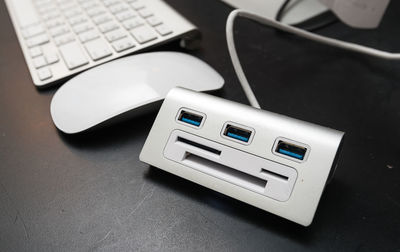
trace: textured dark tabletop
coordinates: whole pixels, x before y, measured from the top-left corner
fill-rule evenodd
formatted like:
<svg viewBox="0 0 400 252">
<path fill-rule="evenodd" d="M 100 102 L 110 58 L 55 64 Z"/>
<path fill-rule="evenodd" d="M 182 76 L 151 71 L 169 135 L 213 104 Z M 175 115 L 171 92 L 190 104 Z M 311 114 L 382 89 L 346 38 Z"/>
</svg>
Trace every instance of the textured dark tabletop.
<svg viewBox="0 0 400 252">
<path fill-rule="evenodd" d="M 139 161 L 139 154 L 156 113 L 133 119 L 105 128 L 76 136 L 64 135 L 57 131 L 52 122 L 49 111 L 50 100 L 57 88 L 38 91 L 33 85 L 3 1 L 0 8 L 0 251 L 127 251 L 131 250 L 204 251 L 303 251 L 307 250 L 328 251 L 400 251 L 400 62 L 390 62 L 332 48 L 275 31 L 246 20 L 238 21 L 236 33 L 239 53 L 248 77 L 263 108 L 275 112 L 341 130 L 346 132 L 343 154 L 333 181 L 325 189 L 312 226 L 305 228 L 278 217 L 149 166 Z M 231 8 L 216 0 L 169 0 L 168 2 L 200 28 L 204 37 L 200 49 L 188 52 L 208 62 L 225 78 L 226 84 L 220 96 L 243 103 L 247 102 L 232 68 L 225 41 L 225 20 Z M 355 30 L 338 23 L 322 29 L 319 33 L 392 51 L 400 51 L 400 1 L 393 0 L 379 29 L 370 31 Z M 181 50 L 175 42 L 156 50 Z"/>
</svg>

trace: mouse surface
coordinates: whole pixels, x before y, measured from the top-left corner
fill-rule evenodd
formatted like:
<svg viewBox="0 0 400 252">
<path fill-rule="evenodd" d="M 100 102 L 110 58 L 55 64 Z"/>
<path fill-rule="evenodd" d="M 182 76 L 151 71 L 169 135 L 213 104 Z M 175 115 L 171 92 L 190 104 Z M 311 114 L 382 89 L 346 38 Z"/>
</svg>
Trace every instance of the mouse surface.
<svg viewBox="0 0 400 252">
<path fill-rule="evenodd" d="M 178 86 L 198 91 L 210 91 L 222 88 L 224 80 L 217 72 L 204 62 L 192 56 L 176 52 L 153 52 L 140 54 L 119 59 L 86 71 L 71 79 L 58 89 L 51 101 L 51 115 L 54 123 L 59 130 L 69 134 L 77 133 L 87 130 L 104 123 L 117 120 L 122 115 L 143 113 L 162 101 L 171 88 Z"/>
</svg>

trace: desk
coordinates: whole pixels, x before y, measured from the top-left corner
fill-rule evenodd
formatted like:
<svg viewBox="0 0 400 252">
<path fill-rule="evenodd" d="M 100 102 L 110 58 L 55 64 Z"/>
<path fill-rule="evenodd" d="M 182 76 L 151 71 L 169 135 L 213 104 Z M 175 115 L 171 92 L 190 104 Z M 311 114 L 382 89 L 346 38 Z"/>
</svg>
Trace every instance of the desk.
<svg viewBox="0 0 400 252">
<path fill-rule="evenodd" d="M 139 153 L 157 113 L 148 114 L 139 120 L 132 119 L 110 127 L 77 136 L 64 135 L 57 131 L 52 122 L 49 111 L 50 101 L 57 88 L 38 91 L 33 85 L 6 10 L 2 1 L 0 7 L 0 211 L 0 251 L 92 251 L 167 250 L 190 251 L 194 250 L 237 251 L 259 250 L 268 251 L 400 251 L 400 63 L 384 61 L 318 44 L 275 31 L 246 20 L 237 21 L 237 40 L 240 57 L 262 107 L 271 111 L 341 130 L 347 132 L 341 160 L 334 179 L 325 190 L 312 225 L 306 228 L 174 176 L 140 162 Z M 225 79 L 226 85 L 219 96 L 243 103 L 247 102 L 233 70 L 227 50 L 224 31 L 226 18 L 231 9 L 218 0 L 167 0 L 170 4 L 198 26 L 204 35 L 200 50 L 188 52 L 210 63 Z M 323 29 L 319 33 L 393 51 L 400 51 L 400 1 L 393 1 L 379 29 L 371 31 L 354 30 L 338 23 Z M 156 50 L 181 50 L 175 42 Z"/>
</svg>

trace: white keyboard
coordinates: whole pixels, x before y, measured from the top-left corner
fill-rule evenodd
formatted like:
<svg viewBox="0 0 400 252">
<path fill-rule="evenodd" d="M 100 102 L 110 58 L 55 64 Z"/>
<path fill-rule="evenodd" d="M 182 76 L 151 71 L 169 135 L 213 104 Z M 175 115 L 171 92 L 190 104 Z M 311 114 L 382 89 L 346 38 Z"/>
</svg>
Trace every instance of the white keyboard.
<svg viewBox="0 0 400 252">
<path fill-rule="evenodd" d="M 189 22 L 164 2 L 159 0 L 15 0 L 5 0 L 35 86 L 45 86 L 97 65 L 128 54 L 142 50 L 185 35 L 196 30 L 196 27 Z"/>
</svg>

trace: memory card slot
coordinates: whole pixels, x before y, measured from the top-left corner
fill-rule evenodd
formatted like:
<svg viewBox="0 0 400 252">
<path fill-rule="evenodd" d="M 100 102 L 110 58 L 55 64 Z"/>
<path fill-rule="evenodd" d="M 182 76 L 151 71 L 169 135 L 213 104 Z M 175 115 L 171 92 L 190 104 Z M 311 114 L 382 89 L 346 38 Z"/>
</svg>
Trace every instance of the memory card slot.
<svg viewBox="0 0 400 252">
<path fill-rule="evenodd" d="M 242 186 L 247 188 L 251 188 L 260 192 L 263 193 L 268 181 L 265 179 L 259 178 L 224 165 L 212 161 L 203 157 L 187 152 L 183 161 L 182 162 L 190 166 L 219 178 L 223 178 L 225 180 Z"/>
<path fill-rule="evenodd" d="M 289 177 L 283 175 L 275 172 L 273 172 L 269 170 L 262 168 L 260 172 L 262 174 L 263 174 L 275 177 L 286 181 L 289 180 Z"/>
<path fill-rule="evenodd" d="M 180 169 L 189 168 L 210 176 L 210 181 L 216 178 L 237 186 L 250 190 L 279 201 L 284 201 L 288 200 L 290 196 L 297 177 L 297 171 L 292 167 L 267 159 L 254 155 L 222 143 L 201 137 L 197 135 L 179 130 L 173 130 L 165 147 L 164 154 L 165 158 L 183 165 Z M 185 170 L 190 174 L 190 170 Z M 194 176 L 201 176 L 199 174 Z"/>
<path fill-rule="evenodd" d="M 218 155 L 222 154 L 221 153 L 221 151 L 208 146 L 203 145 L 197 142 L 192 141 L 185 138 L 181 137 L 178 136 L 176 141 L 179 142 L 193 146 L 212 153 Z"/>
</svg>

